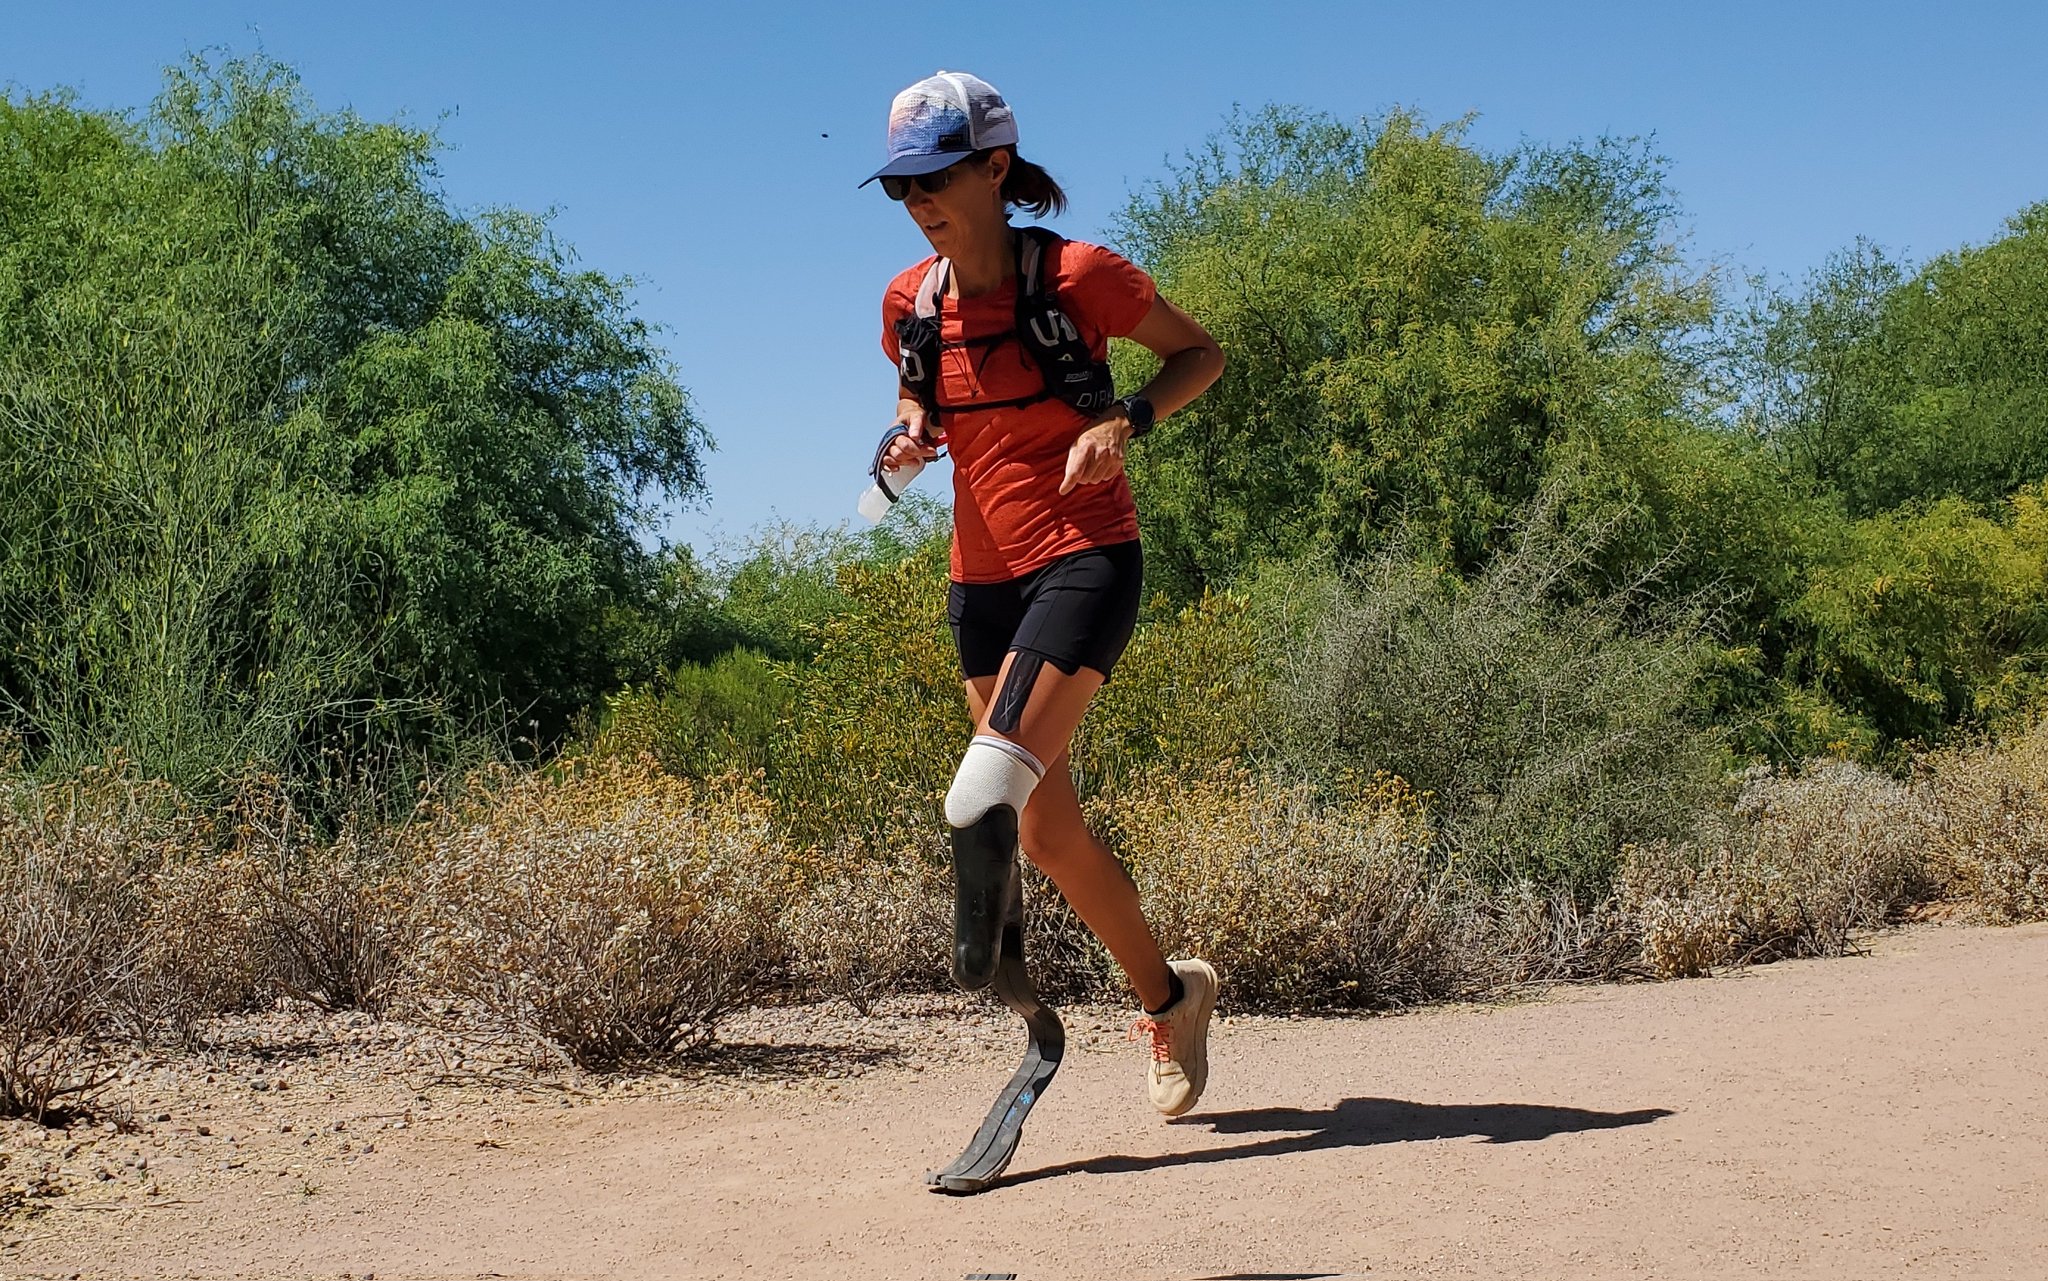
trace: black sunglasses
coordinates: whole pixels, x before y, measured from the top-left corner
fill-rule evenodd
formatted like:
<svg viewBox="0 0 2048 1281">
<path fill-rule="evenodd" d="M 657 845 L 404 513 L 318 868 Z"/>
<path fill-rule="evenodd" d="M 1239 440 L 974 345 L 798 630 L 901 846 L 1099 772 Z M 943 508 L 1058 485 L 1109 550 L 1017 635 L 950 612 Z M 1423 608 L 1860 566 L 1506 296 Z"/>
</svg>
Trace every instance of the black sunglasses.
<svg viewBox="0 0 2048 1281">
<path fill-rule="evenodd" d="M 930 173 L 911 176 L 884 176 L 879 180 L 883 190 L 889 199 L 900 202 L 907 199 L 913 184 L 926 193 L 935 194 L 945 189 L 950 183 L 961 162 L 975 158 L 971 153 L 943 169 Z"/>
</svg>

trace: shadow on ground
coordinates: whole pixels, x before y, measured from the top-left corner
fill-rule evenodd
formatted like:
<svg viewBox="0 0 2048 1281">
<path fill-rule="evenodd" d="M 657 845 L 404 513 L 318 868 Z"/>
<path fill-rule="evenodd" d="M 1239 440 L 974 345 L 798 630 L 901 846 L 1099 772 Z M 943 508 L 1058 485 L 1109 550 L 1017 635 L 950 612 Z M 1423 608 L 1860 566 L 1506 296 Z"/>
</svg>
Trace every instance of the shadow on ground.
<svg viewBox="0 0 2048 1281">
<path fill-rule="evenodd" d="M 1472 1137 L 1494 1144 L 1538 1141 L 1558 1134 L 1647 1124 L 1673 1113 L 1661 1107 L 1613 1113 L 1558 1106 L 1512 1103 L 1441 1105 L 1382 1098 L 1353 1098 L 1324 1110 L 1269 1108 L 1210 1114 L 1182 1121 L 1187 1125 L 1206 1125 L 1221 1135 L 1276 1134 L 1270 1138 L 1224 1148 L 1144 1157 L 1108 1155 L 1009 1174 L 1002 1183 L 1015 1184 L 1071 1174 L 1123 1173 L 1345 1147 Z"/>
<path fill-rule="evenodd" d="M 715 1042 L 697 1051 L 689 1061 L 672 1071 L 709 1076 L 760 1074 L 787 1076 L 857 1075 L 854 1069 L 865 1071 L 886 1066 L 908 1057 L 906 1050 L 895 1047 L 849 1047 L 845 1045 L 798 1043 Z"/>
</svg>

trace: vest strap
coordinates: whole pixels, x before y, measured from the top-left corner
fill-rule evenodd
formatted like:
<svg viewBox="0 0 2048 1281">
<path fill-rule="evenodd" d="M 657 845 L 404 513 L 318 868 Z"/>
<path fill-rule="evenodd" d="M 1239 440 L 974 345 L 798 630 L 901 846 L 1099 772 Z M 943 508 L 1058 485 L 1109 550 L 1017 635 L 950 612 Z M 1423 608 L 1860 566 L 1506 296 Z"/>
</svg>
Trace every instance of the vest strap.
<svg viewBox="0 0 2048 1281">
<path fill-rule="evenodd" d="M 1083 414 L 1105 410 L 1114 400 L 1113 378 L 1107 362 L 1096 360 L 1044 279 L 1049 252 L 1064 242 L 1045 228 L 1029 227 L 1018 230 L 1016 312 L 1012 332 L 945 342 L 942 337 L 944 292 L 953 269 L 949 259 L 936 259 L 920 283 L 912 313 L 896 321 L 901 385 L 924 406 L 935 424 L 949 410 L 1018 407 L 1055 397 Z M 1023 346 L 1039 369 L 1045 388 L 1034 396 L 947 406 L 939 401 L 940 363 L 943 350 L 992 345 L 1013 337 Z"/>
</svg>

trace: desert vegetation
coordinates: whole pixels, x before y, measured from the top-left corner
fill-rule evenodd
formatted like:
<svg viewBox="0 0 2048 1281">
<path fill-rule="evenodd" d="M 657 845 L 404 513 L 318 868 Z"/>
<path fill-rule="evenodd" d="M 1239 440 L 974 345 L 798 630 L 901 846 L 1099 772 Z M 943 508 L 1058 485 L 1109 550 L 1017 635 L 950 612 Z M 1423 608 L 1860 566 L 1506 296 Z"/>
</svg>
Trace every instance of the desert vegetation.
<svg viewBox="0 0 2048 1281">
<path fill-rule="evenodd" d="M 652 499 L 697 493 L 707 431 L 621 282 L 582 269 L 536 217 L 457 213 L 436 190 L 432 134 L 319 111 L 276 63 L 186 63 L 147 111 L 110 115 L 55 95 L 0 98 L 0 1114 L 61 1119 L 105 1099 L 120 1046 L 200 1047 L 212 1017 L 282 1003 L 466 1028 L 598 1069 L 689 1055 L 748 1004 L 945 988 L 951 894 L 938 806 L 967 728 L 944 616 L 946 511 L 910 501 L 879 530 L 769 529 L 721 558 L 639 543 Z M 1232 366 L 1213 394 L 1151 435 L 1131 460 L 1155 594 L 1072 753 L 1082 799 L 1139 884 L 1168 951 L 1214 958 L 1241 1008 L 1378 1010 L 1570 980 L 1683 977 L 1772 958 L 1829 955 L 1928 903 L 1994 923 L 2048 919 L 2048 213 L 2022 210 L 1999 239 L 1909 267 L 1860 242 L 1803 282 L 1738 281 L 1686 259 L 1659 157 L 1628 139 L 1490 152 L 1409 113 L 1353 124 L 1277 107 L 1236 118 L 1128 206 L 1113 237 L 1224 342 Z M 1120 1000 L 1122 977 L 1037 878 L 1028 942 L 1050 993 Z M 1144 376 L 1142 353 L 1116 352 L 1122 383 Z"/>
</svg>

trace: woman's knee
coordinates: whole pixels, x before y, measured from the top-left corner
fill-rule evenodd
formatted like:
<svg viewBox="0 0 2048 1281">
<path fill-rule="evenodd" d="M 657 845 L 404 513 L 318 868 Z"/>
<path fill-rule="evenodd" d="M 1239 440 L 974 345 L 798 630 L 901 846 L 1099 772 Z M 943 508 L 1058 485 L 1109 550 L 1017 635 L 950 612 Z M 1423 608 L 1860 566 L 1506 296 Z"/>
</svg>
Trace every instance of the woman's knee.
<svg viewBox="0 0 2048 1281">
<path fill-rule="evenodd" d="M 1017 823 L 1017 845 L 1024 850 L 1024 856 L 1042 868 L 1049 862 L 1058 862 L 1072 851 L 1076 839 L 1087 840 L 1088 829 L 1079 822 L 1033 814 L 1027 809 Z"/>
<path fill-rule="evenodd" d="M 1087 844 L 1094 840 L 1079 815 L 1033 815 L 1028 808 L 1019 825 L 1019 844 L 1026 857 L 1043 870 L 1049 870 L 1049 865 L 1070 861 Z"/>
</svg>

